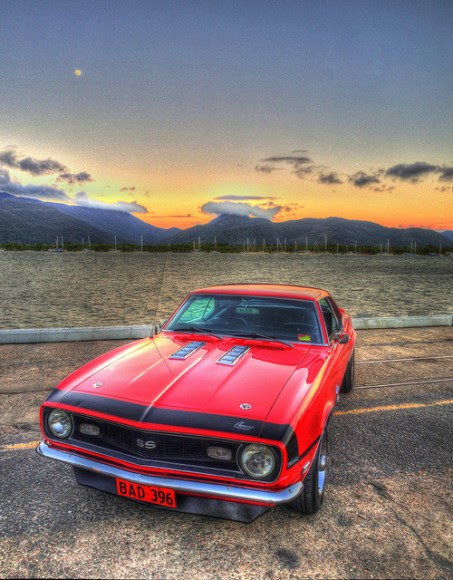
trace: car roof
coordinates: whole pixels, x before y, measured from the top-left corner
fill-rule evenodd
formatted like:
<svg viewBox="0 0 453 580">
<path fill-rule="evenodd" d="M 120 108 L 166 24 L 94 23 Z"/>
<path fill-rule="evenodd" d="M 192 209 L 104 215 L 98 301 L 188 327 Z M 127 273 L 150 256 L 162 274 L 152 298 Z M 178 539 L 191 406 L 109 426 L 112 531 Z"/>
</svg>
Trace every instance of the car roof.
<svg viewBox="0 0 453 580">
<path fill-rule="evenodd" d="M 230 284 L 218 285 L 195 290 L 190 294 L 233 294 L 257 296 L 266 296 L 286 298 L 312 300 L 318 300 L 330 295 L 326 290 L 312 287 L 291 285 L 279 284 L 269 284 L 257 283 L 253 284 L 247 283 Z"/>
</svg>

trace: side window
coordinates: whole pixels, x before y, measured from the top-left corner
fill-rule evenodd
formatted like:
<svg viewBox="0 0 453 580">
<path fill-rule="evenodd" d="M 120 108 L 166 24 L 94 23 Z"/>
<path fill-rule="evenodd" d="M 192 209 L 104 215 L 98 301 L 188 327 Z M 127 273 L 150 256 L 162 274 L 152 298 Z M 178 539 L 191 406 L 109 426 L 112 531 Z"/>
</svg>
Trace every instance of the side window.
<svg viewBox="0 0 453 580">
<path fill-rule="evenodd" d="M 188 306 L 181 316 L 178 322 L 197 322 L 204 321 L 213 312 L 215 305 L 214 298 L 210 297 L 202 297 L 194 299 Z"/>
<path fill-rule="evenodd" d="M 327 299 L 320 300 L 320 305 L 323 315 L 327 330 L 328 337 L 331 337 L 333 333 L 337 332 L 340 329 L 339 324 L 333 309 L 330 303 Z"/>
</svg>

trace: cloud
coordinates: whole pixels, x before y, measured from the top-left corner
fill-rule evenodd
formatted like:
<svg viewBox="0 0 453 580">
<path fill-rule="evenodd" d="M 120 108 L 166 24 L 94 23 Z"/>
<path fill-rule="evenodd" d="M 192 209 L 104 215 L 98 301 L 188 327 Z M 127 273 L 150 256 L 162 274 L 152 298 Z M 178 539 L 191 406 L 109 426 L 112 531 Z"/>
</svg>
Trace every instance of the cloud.
<svg viewBox="0 0 453 580">
<path fill-rule="evenodd" d="M 134 186 L 130 186 L 132 187 L 124 187 L 120 189 L 120 192 L 124 192 L 128 191 L 132 192 L 136 190 L 136 187 Z"/>
<path fill-rule="evenodd" d="M 59 175 L 57 181 L 64 181 L 70 184 L 89 182 L 94 181 L 89 173 L 85 172 L 81 172 L 76 174 L 70 173 L 64 173 Z"/>
<path fill-rule="evenodd" d="M 14 149 L 6 149 L 0 153 L 0 163 L 10 168 L 19 169 L 35 176 L 54 173 L 67 172 L 67 167 L 55 160 L 50 158 L 40 160 L 30 157 L 19 157 Z"/>
<path fill-rule="evenodd" d="M 385 175 L 402 180 L 415 182 L 422 176 L 431 173 L 440 171 L 439 166 L 434 165 L 423 162 L 414 162 L 416 163 L 404 164 L 404 163 L 395 165 L 386 170 Z"/>
<path fill-rule="evenodd" d="M 359 171 L 352 175 L 347 180 L 355 186 L 360 188 L 368 186 L 372 184 L 378 184 L 381 182 L 376 175 L 368 174 L 362 171 Z"/>
<path fill-rule="evenodd" d="M 306 149 L 297 149 L 292 151 L 293 154 L 300 153 L 306 153 L 309 151 Z"/>
<path fill-rule="evenodd" d="M 294 174 L 299 178 L 301 179 L 305 179 L 307 175 L 310 175 L 314 173 L 315 167 L 314 165 L 310 165 L 308 166 L 300 166 L 295 168 L 292 172 Z"/>
<path fill-rule="evenodd" d="M 289 156 L 275 156 L 266 158 L 261 160 L 262 162 L 267 163 L 286 163 L 292 165 L 296 168 L 300 167 L 302 165 L 307 164 L 312 162 L 311 159 L 305 156 L 296 156 L 293 155 Z"/>
<path fill-rule="evenodd" d="M 0 189 L 6 192 L 17 196 L 33 198 L 42 200 L 65 201 L 69 201 L 70 199 L 64 191 L 55 188 L 38 185 L 21 185 L 20 183 L 12 181 L 8 171 L 4 170 L 0 170 Z"/>
<path fill-rule="evenodd" d="M 143 205 L 139 204 L 135 201 L 131 202 L 122 201 L 118 201 L 111 203 L 107 203 L 88 198 L 87 194 L 82 191 L 76 194 L 76 198 L 72 201 L 78 206 L 91 208 L 112 210 L 127 213 L 148 213 L 148 210 Z"/>
<path fill-rule="evenodd" d="M 262 164 L 255 165 L 255 170 L 265 173 L 271 173 L 274 171 L 280 170 L 283 168 L 273 166 L 276 164 L 283 164 L 292 167 L 292 173 L 303 180 L 307 175 L 312 173 L 315 168 L 311 159 L 304 155 L 294 155 L 294 153 L 306 153 L 306 150 L 299 149 L 301 150 L 295 150 L 292 155 L 278 156 L 272 156 L 260 160 Z"/>
<path fill-rule="evenodd" d="M 220 215 L 224 214 L 244 216 L 250 216 L 272 220 L 281 209 L 281 206 L 277 206 L 268 208 L 267 209 L 259 206 L 252 206 L 251 204 L 240 202 L 235 203 L 230 201 L 220 202 L 211 201 L 205 204 L 200 208 L 204 213 Z"/>
<path fill-rule="evenodd" d="M 270 200 L 277 199 L 276 197 L 272 196 L 264 196 L 244 195 L 222 195 L 224 196 L 219 196 L 213 199 L 218 200 L 227 200 L 231 201 L 236 200 Z"/>
<path fill-rule="evenodd" d="M 441 174 L 439 178 L 439 181 L 449 181 L 453 180 L 453 167 L 443 167 L 439 169 Z"/>
<path fill-rule="evenodd" d="M 331 172 L 329 173 L 320 173 L 318 177 L 318 182 L 322 184 L 339 184 L 343 183 L 338 176 L 336 172 Z"/>
<path fill-rule="evenodd" d="M 262 165 L 258 164 L 254 167 L 256 171 L 269 174 L 275 171 L 279 171 L 282 169 L 271 165 L 267 164 Z"/>
</svg>

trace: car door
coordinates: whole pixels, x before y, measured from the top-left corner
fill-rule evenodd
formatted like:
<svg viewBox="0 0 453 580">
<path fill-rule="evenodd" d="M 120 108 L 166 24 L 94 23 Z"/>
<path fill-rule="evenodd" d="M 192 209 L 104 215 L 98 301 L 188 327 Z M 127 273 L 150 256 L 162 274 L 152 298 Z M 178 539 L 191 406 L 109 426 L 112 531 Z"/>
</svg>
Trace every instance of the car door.
<svg viewBox="0 0 453 580">
<path fill-rule="evenodd" d="M 332 304 L 328 298 L 322 298 L 319 302 L 327 332 L 329 347 L 329 360 L 326 379 L 327 385 L 329 392 L 329 398 L 334 397 L 338 394 L 343 376 L 343 366 L 342 362 L 345 356 L 343 344 L 339 343 L 338 337 L 338 333 L 341 329 L 341 322 Z"/>
</svg>

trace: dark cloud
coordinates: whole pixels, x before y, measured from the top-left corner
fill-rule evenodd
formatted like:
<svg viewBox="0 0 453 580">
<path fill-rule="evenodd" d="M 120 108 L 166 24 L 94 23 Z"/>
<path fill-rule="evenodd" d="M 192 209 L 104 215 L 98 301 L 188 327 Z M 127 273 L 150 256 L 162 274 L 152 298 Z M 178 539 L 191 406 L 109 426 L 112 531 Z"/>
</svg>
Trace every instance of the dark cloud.
<svg viewBox="0 0 453 580">
<path fill-rule="evenodd" d="M 80 184 L 86 182 L 90 182 L 94 181 L 89 173 L 85 172 L 81 172 L 76 174 L 70 173 L 64 173 L 59 175 L 57 181 L 64 181 L 69 184 L 73 184 L 77 183 Z"/>
<path fill-rule="evenodd" d="M 70 199 L 63 190 L 56 189 L 56 188 L 37 185 L 22 185 L 19 183 L 11 181 L 8 171 L 4 170 L 0 170 L 0 190 L 13 194 L 17 196 L 26 197 L 50 201 L 69 201 Z"/>
<path fill-rule="evenodd" d="M 362 171 L 360 171 L 348 177 L 348 181 L 355 186 L 360 188 L 369 186 L 369 185 L 381 183 L 379 179 L 376 175 L 368 174 Z"/>
<path fill-rule="evenodd" d="M 76 199 L 72 200 L 78 206 L 119 211 L 126 213 L 148 213 L 148 209 L 136 201 L 130 202 L 122 201 L 118 201 L 111 203 L 107 203 L 92 199 L 89 198 L 85 192 L 81 191 L 76 194 Z"/>
<path fill-rule="evenodd" d="M 272 196 L 264 196 L 244 195 L 222 195 L 224 196 L 219 196 L 213 199 L 218 200 L 224 200 L 228 201 L 241 200 L 268 200 L 277 199 L 276 197 Z"/>
<path fill-rule="evenodd" d="M 136 190 L 136 187 L 134 186 L 130 186 L 132 187 L 124 187 L 120 189 L 120 192 L 124 192 L 128 191 L 132 192 Z"/>
<path fill-rule="evenodd" d="M 0 163 L 10 168 L 19 169 L 35 176 L 56 173 L 67 172 L 67 167 L 55 160 L 50 158 L 42 160 L 40 160 L 30 157 L 19 157 L 14 149 L 8 149 L 0 152 Z"/>
<path fill-rule="evenodd" d="M 272 220 L 281 209 L 281 206 L 277 206 L 269 208 L 258 206 L 253 206 L 250 204 L 242 202 L 235 202 L 229 201 L 219 202 L 213 201 L 205 204 L 200 208 L 204 213 L 220 215 L 224 214 L 244 216 L 252 216 Z"/>
<path fill-rule="evenodd" d="M 266 158 L 261 160 L 262 162 L 267 163 L 287 163 L 297 168 L 302 165 L 304 165 L 312 162 L 312 160 L 305 156 L 296 156 L 293 155 L 289 156 L 275 156 Z"/>
<path fill-rule="evenodd" d="M 336 172 L 332 172 L 328 173 L 320 173 L 318 177 L 318 183 L 330 185 L 331 184 L 339 184 L 343 183 L 338 176 Z"/>
<path fill-rule="evenodd" d="M 255 167 L 255 169 L 256 171 L 265 173 L 269 174 L 275 171 L 279 171 L 282 169 L 271 165 L 266 164 L 264 165 L 257 164 Z"/>
<path fill-rule="evenodd" d="M 385 175 L 391 177 L 406 181 L 417 181 L 420 177 L 430 173 L 437 172 L 440 170 L 439 166 L 434 165 L 423 162 L 414 162 L 416 163 L 404 164 L 398 164 L 393 166 L 386 170 Z"/>
<path fill-rule="evenodd" d="M 394 190 L 395 188 L 395 186 L 387 186 L 383 184 L 380 185 L 375 187 L 370 188 L 374 191 L 377 192 L 390 192 Z"/>
<path fill-rule="evenodd" d="M 23 171 L 29 172 L 31 174 L 35 176 L 48 174 L 67 171 L 66 167 L 57 161 L 50 158 L 43 160 L 38 160 L 31 157 L 25 157 L 27 158 L 20 159 L 18 163 L 18 167 Z"/>
<path fill-rule="evenodd" d="M 306 166 L 299 166 L 295 168 L 292 172 L 294 174 L 299 178 L 304 179 L 309 175 L 313 174 L 315 170 L 315 166 L 313 165 L 310 165 Z"/>
<path fill-rule="evenodd" d="M 297 149 L 292 151 L 293 154 L 300 153 L 306 153 L 309 151 L 306 149 Z"/>
<path fill-rule="evenodd" d="M 17 157 L 16 153 L 13 149 L 9 149 L 0 152 L 0 163 L 8 167 L 17 167 Z"/>
<path fill-rule="evenodd" d="M 440 169 L 440 174 L 439 181 L 449 181 L 453 180 L 453 167 L 443 167 L 441 168 Z"/>
</svg>

